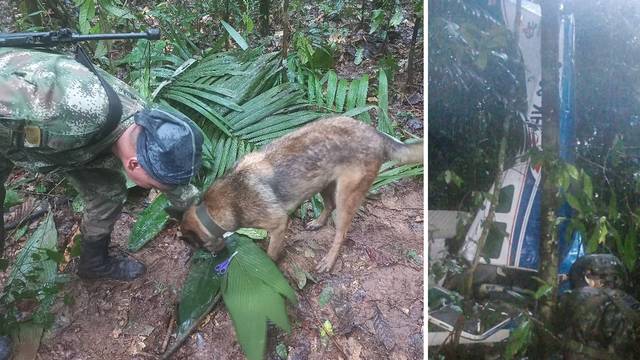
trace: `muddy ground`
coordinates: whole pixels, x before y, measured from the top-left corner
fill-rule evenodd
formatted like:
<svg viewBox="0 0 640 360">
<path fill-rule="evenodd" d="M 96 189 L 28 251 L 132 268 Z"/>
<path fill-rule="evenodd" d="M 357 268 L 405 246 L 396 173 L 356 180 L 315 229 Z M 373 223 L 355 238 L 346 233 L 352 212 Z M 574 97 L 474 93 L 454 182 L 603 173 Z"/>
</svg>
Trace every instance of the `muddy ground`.
<svg viewBox="0 0 640 360">
<path fill-rule="evenodd" d="M 316 263 L 326 252 L 333 238 L 333 227 L 329 226 L 314 232 L 306 231 L 298 217 L 292 220 L 287 235 L 287 246 L 279 265 L 298 294 L 299 303 L 288 307 L 292 329 L 289 335 L 273 327 L 269 329 L 268 359 L 279 359 L 275 349 L 280 343 L 286 347 L 289 359 L 422 359 L 423 355 L 423 192 L 421 180 L 404 180 L 382 189 L 381 193 L 367 200 L 355 218 L 339 260 L 330 274 L 317 274 L 314 270 Z M 175 239 L 176 225 L 172 224 L 143 249 L 133 255 L 147 264 L 148 270 L 142 278 L 129 283 L 113 281 L 84 281 L 73 275 L 73 261 L 65 271 L 72 274 L 72 281 L 65 286 L 64 293 L 74 300 L 72 304 L 66 304 L 60 299 L 54 308 L 55 324 L 43 337 L 37 359 L 154 359 L 173 343 L 172 330 L 175 326 L 175 306 L 188 269 L 190 254 L 188 247 Z M 178 351 L 172 359 L 245 359 L 234 335 L 232 323 L 223 306 L 219 305 Z M 113 232 L 112 251 L 125 248 L 136 215 L 145 204 L 144 197 L 134 190 Z M 61 243 L 68 242 L 75 232 L 79 218 L 61 201 L 54 210 Z M 315 279 L 299 289 L 296 277 L 297 267 L 310 273 Z M 333 325 L 334 336 L 326 337 L 320 335 L 321 324 L 327 320 Z M 23 240 L 9 245 L 9 252 L 18 251 Z"/>
</svg>

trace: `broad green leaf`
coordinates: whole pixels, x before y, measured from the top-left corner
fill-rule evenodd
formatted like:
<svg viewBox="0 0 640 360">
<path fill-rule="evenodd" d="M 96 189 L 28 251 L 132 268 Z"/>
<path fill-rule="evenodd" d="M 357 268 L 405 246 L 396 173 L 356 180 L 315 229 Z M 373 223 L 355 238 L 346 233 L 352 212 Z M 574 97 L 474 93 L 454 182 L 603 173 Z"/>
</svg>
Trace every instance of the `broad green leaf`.
<svg viewBox="0 0 640 360">
<path fill-rule="evenodd" d="M 516 355 L 526 348 L 530 343 L 532 339 L 532 327 L 530 322 L 528 319 L 524 319 L 519 325 L 516 329 L 510 336 L 507 343 L 504 356 L 506 360 L 514 359 Z"/>
<path fill-rule="evenodd" d="M 237 230 L 236 229 L 235 233 L 246 236 L 252 239 L 258 240 L 262 240 L 266 238 L 267 238 L 267 231 L 263 229 L 247 228 L 241 228 Z"/>
<path fill-rule="evenodd" d="M 553 288 L 554 287 L 549 284 L 542 284 L 537 290 L 534 295 L 534 299 L 538 300 L 550 294 Z"/>
<path fill-rule="evenodd" d="M 322 325 L 320 333 L 321 337 L 332 336 L 334 335 L 333 327 L 332 323 L 328 320 L 325 320 Z"/>
<path fill-rule="evenodd" d="M 334 102 L 336 98 L 336 93 L 338 81 L 337 74 L 331 69 L 328 73 L 327 88 L 326 101 L 326 105 L 330 110 L 334 109 Z"/>
<path fill-rule="evenodd" d="M 249 46 L 248 45 L 246 41 L 231 25 L 226 22 L 222 20 L 221 21 L 222 25 L 229 34 L 240 47 L 243 50 L 247 50 Z"/>
<path fill-rule="evenodd" d="M 319 81 L 316 77 L 315 84 L 315 90 L 316 102 L 319 107 L 323 106 L 325 102 L 325 98 L 323 96 L 322 85 L 321 81 Z"/>
<path fill-rule="evenodd" d="M 402 9 L 400 6 L 396 7 L 393 15 L 390 20 L 389 25 L 392 27 L 396 27 L 401 24 L 403 20 Z"/>
<path fill-rule="evenodd" d="M 257 278 L 282 295 L 292 302 L 297 302 L 296 294 L 273 261 L 268 257 L 264 251 L 254 244 L 252 240 L 248 238 L 234 234 L 230 237 L 238 243 L 235 249 L 239 251 L 236 261 L 238 261 Z"/>
<path fill-rule="evenodd" d="M 178 308 L 177 337 L 186 336 L 188 330 L 193 324 L 193 322 L 200 318 L 203 314 L 210 306 L 212 301 L 216 301 L 219 293 L 222 281 L 221 277 L 213 275 L 216 262 L 211 254 L 203 251 L 198 251 L 193 257 L 190 270 L 181 292 L 180 302 Z"/>
<path fill-rule="evenodd" d="M 356 107 L 361 107 L 366 106 L 368 90 L 368 85 L 369 79 L 367 73 L 360 78 L 358 82 L 357 87 L 356 103 L 355 104 Z M 371 124 L 371 119 L 367 111 L 357 116 L 358 118 L 368 124 Z"/>
<path fill-rule="evenodd" d="M 576 197 L 569 193 L 564 193 L 566 199 L 570 206 L 580 212 L 584 212 L 583 208 L 580 202 Z"/>
<path fill-rule="evenodd" d="M 52 212 L 48 212 L 44 220 L 33 233 L 16 258 L 13 268 L 6 281 L 4 289 L 8 293 L 13 293 L 8 289 L 19 288 L 18 284 L 21 283 L 26 285 L 24 289 L 36 292 L 36 298 L 39 304 L 33 318 L 35 322 L 42 324 L 50 317 L 48 311 L 55 301 L 56 296 L 55 292 L 44 293 L 40 290 L 54 286 L 57 276 L 57 266 L 56 262 L 48 258 L 40 257 L 35 255 L 49 251 L 55 252 L 57 247 L 57 232 Z"/>
<path fill-rule="evenodd" d="M 5 197 L 4 202 L 4 209 L 7 209 L 13 206 L 21 204 L 23 200 L 19 193 L 13 189 L 6 189 Z"/>
<path fill-rule="evenodd" d="M 384 10 L 380 9 L 374 9 L 372 13 L 371 23 L 370 28 L 369 34 L 372 34 L 378 30 L 382 24 L 384 20 Z"/>
<path fill-rule="evenodd" d="M 573 180 L 578 180 L 579 176 L 579 172 L 575 166 L 571 164 L 565 164 L 565 166 L 566 170 Z"/>
<path fill-rule="evenodd" d="M 295 293 L 284 278 L 277 267 L 263 251 L 253 243 L 251 239 L 234 234 L 228 240 L 228 253 L 235 252 L 236 256 L 230 262 L 222 290 L 222 295 L 226 306 L 233 321 L 238 341 L 248 359 L 263 359 L 266 343 L 267 320 L 270 320 L 285 331 L 290 331 L 284 301 L 284 297 L 296 302 Z"/>
<path fill-rule="evenodd" d="M 381 111 L 378 121 L 377 127 L 378 131 L 392 135 L 393 133 L 393 128 L 391 124 L 389 116 L 388 101 L 388 83 L 387 76 L 385 71 L 381 69 L 378 74 L 378 92 L 377 96 L 378 100 L 378 105 Z"/>
<path fill-rule="evenodd" d="M 95 4 L 94 0 L 82 0 L 80 1 L 76 1 L 76 5 L 79 6 L 79 24 L 80 32 L 84 34 L 90 33 L 91 29 L 91 25 L 90 21 L 94 18 L 95 14 Z"/>
<path fill-rule="evenodd" d="M 311 103 L 315 102 L 315 99 L 317 95 L 315 92 L 316 90 L 315 81 L 316 83 L 315 77 L 313 74 L 309 74 L 307 81 L 308 101 Z"/>
<path fill-rule="evenodd" d="M 342 112 L 344 108 L 347 92 L 348 82 L 344 79 L 340 79 L 338 82 L 338 86 L 336 92 L 335 107 L 335 111 L 338 112 Z"/>
<path fill-rule="evenodd" d="M 587 253 L 594 253 L 597 249 L 599 244 L 603 244 L 605 242 L 608 231 L 606 219 L 605 217 L 601 217 L 598 221 L 596 228 L 589 239 L 587 246 Z"/>
<path fill-rule="evenodd" d="M 349 85 L 349 89 L 347 97 L 346 108 L 346 110 L 350 110 L 356 107 L 357 102 L 359 94 L 359 90 L 358 92 L 359 87 L 360 79 L 354 79 Z"/>
<path fill-rule="evenodd" d="M 354 62 L 355 65 L 359 65 L 362 63 L 364 54 L 364 49 L 363 47 L 359 47 L 356 51 Z"/>
<path fill-rule="evenodd" d="M 135 252 L 139 250 L 159 233 L 164 227 L 170 216 L 163 210 L 168 204 L 167 197 L 163 194 L 154 199 L 154 201 L 146 208 L 145 208 L 139 216 L 134 225 L 129 238 L 128 249 Z"/>
<path fill-rule="evenodd" d="M 593 186 L 592 182 L 591 177 L 585 174 L 584 175 L 583 177 L 584 181 L 584 185 L 583 190 L 586 196 L 590 199 L 594 198 L 593 197 Z"/>
<path fill-rule="evenodd" d="M 123 19 L 134 20 L 135 16 L 127 9 L 123 7 L 116 6 L 111 0 L 99 0 L 100 6 L 106 10 L 110 14 L 119 19 L 121 18 Z"/>
<path fill-rule="evenodd" d="M 26 225 L 19 227 L 13 235 L 14 236 L 12 236 L 15 241 L 19 240 L 23 236 L 27 233 L 28 229 L 28 224 Z"/>
</svg>

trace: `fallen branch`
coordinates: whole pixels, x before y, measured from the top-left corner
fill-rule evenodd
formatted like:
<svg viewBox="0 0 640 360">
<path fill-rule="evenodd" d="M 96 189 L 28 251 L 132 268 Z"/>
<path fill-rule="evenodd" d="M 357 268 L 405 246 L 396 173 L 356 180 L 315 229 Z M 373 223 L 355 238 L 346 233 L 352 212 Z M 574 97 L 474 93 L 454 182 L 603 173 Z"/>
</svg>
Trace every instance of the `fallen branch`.
<svg viewBox="0 0 640 360">
<path fill-rule="evenodd" d="M 220 300 L 221 294 L 219 293 L 214 299 L 209 307 L 195 322 L 193 322 L 185 334 L 181 338 L 177 339 L 175 343 L 173 344 L 171 348 L 162 355 L 161 360 L 167 360 L 181 347 L 184 342 L 198 326 L 204 319 L 214 308 Z"/>
<path fill-rule="evenodd" d="M 177 312 L 177 308 L 176 306 L 176 311 L 171 312 L 171 315 L 168 322 L 167 327 L 165 338 L 162 344 L 161 348 L 161 352 L 165 352 L 168 345 L 168 343 L 172 334 L 173 328 L 173 324 L 175 317 L 175 313 Z"/>
</svg>

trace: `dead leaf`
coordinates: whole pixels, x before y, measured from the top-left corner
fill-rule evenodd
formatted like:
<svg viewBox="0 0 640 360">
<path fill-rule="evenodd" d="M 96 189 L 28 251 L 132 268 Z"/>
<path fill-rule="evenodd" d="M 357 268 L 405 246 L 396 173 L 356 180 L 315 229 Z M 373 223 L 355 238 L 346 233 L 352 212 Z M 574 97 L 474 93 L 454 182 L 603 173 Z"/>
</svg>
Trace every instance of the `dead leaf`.
<svg viewBox="0 0 640 360">
<path fill-rule="evenodd" d="M 384 318 L 382 313 L 376 305 L 375 310 L 375 314 L 373 320 L 373 325 L 375 330 L 375 334 L 378 339 L 384 346 L 388 351 L 392 349 L 395 345 L 395 341 L 393 333 L 388 323 Z"/>
<path fill-rule="evenodd" d="M 293 263 L 292 265 L 292 269 L 293 275 L 296 281 L 297 285 L 299 289 L 303 289 L 307 282 L 307 278 L 306 273 L 297 263 Z"/>
<path fill-rule="evenodd" d="M 349 345 L 345 348 L 348 349 L 349 355 L 348 353 L 349 359 L 350 360 L 361 360 L 362 346 L 354 337 L 349 337 L 347 340 L 347 345 Z"/>
<path fill-rule="evenodd" d="M 138 337 L 134 339 L 128 349 L 129 354 L 134 355 L 135 355 L 141 352 L 146 348 L 146 344 L 144 343 L 144 339 L 145 341 L 147 337 L 139 336 Z"/>
</svg>

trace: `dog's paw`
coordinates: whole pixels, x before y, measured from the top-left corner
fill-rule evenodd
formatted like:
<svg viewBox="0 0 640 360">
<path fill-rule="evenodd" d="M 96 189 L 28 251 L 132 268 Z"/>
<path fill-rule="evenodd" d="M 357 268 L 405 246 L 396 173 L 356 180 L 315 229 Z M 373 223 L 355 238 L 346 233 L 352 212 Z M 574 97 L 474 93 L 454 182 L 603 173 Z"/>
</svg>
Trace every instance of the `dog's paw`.
<svg viewBox="0 0 640 360">
<path fill-rule="evenodd" d="M 318 230 L 324 226 L 326 225 L 322 223 L 320 223 L 317 219 L 312 221 L 311 221 L 305 225 L 305 229 L 309 231 L 314 231 Z"/>
</svg>

